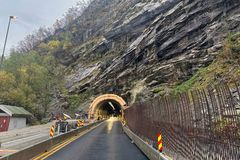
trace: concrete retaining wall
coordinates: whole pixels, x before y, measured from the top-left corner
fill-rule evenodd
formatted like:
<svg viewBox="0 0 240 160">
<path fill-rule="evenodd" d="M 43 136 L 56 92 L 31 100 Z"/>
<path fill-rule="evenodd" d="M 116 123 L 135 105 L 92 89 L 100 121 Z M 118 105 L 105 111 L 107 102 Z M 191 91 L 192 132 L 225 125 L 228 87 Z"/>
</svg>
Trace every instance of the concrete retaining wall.
<svg viewBox="0 0 240 160">
<path fill-rule="evenodd" d="M 128 137 L 134 141 L 134 142 L 143 153 L 151 160 L 170 160 L 170 158 L 168 158 L 162 154 L 154 148 L 153 147 L 149 145 L 145 142 L 138 136 L 131 131 L 131 130 L 124 126 L 123 127 L 124 132 L 128 135 Z"/>
<path fill-rule="evenodd" d="M 75 130 L 73 130 L 65 134 L 60 135 L 55 137 L 39 143 L 35 145 L 29 147 L 23 150 L 17 152 L 13 154 L 0 158 L 2 160 L 27 160 L 31 159 L 36 156 L 49 150 L 54 146 L 74 136 L 76 136 L 80 133 L 84 131 L 88 130 L 96 126 L 102 122 L 103 121 L 101 121 L 85 126 L 84 126 Z"/>
</svg>

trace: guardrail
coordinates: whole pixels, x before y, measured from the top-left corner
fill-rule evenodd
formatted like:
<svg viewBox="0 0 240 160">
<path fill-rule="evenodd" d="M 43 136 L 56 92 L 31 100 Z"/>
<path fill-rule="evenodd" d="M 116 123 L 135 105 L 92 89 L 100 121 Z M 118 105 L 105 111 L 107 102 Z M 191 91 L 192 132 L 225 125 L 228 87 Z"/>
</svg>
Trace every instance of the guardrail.
<svg viewBox="0 0 240 160">
<path fill-rule="evenodd" d="M 99 121 L 94 123 L 93 123 L 71 131 L 67 133 L 63 134 L 60 135 L 49 139 L 39 143 L 31 146 L 27 148 L 10 155 L 5 156 L 1 158 L 0 159 L 1 160 L 26 160 L 31 159 L 36 156 L 49 150 L 54 146 L 74 136 L 76 136 L 80 133 L 87 130 L 91 129 L 99 124 L 104 121 Z"/>
</svg>

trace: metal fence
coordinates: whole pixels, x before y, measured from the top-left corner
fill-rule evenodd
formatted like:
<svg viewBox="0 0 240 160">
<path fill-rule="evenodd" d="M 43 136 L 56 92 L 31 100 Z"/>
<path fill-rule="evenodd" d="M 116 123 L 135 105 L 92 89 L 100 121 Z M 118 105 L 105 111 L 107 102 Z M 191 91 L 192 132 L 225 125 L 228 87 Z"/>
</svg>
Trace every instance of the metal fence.
<svg viewBox="0 0 240 160">
<path fill-rule="evenodd" d="M 199 159 L 218 160 L 240 160 L 240 86 L 237 82 L 232 85 L 220 84 L 213 87 L 209 87 L 205 89 L 191 91 L 189 92 L 176 95 L 155 98 L 146 102 L 140 102 L 133 105 L 125 111 L 125 117 L 128 127 L 134 132 L 146 141 L 154 146 L 156 145 L 157 134 L 160 133 L 163 135 L 163 139 L 164 151 L 168 154 L 174 157 L 174 159 L 186 159 L 195 160 Z"/>
</svg>

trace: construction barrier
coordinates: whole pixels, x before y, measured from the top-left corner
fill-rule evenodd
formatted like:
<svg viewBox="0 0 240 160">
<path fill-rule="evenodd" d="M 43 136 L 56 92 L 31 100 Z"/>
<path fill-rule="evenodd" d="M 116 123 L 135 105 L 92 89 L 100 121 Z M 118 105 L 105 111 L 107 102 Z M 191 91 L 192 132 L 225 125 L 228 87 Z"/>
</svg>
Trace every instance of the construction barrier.
<svg viewBox="0 0 240 160">
<path fill-rule="evenodd" d="M 150 160 L 172 160 L 172 158 L 171 158 L 166 155 L 162 153 L 158 153 L 160 152 L 154 148 L 143 140 L 129 129 L 127 126 L 123 126 L 123 129 L 124 131 L 127 135 L 136 145 Z"/>
<path fill-rule="evenodd" d="M 55 128 L 55 126 L 53 124 L 50 130 L 50 137 L 52 137 L 53 139 Z"/>
<path fill-rule="evenodd" d="M 77 126 L 79 127 L 83 126 L 84 123 L 80 120 L 77 121 Z"/>
<path fill-rule="evenodd" d="M 163 147 L 162 136 L 161 134 L 158 134 L 157 138 L 158 142 L 158 149 L 161 153 L 163 151 Z"/>
<path fill-rule="evenodd" d="M 209 86 L 205 88 L 192 90 L 188 92 L 184 92 L 176 95 L 172 94 L 165 96 L 156 97 L 144 102 L 139 102 L 124 110 L 124 117 L 127 121 L 127 125 L 132 131 L 155 147 L 157 143 L 157 134 L 161 133 L 163 138 L 164 152 L 179 160 L 180 159 L 195 159 L 200 157 L 203 159 L 214 160 L 218 159 L 229 160 L 240 160 L 240 140 L 239 136 L 240 126 L 239 108 L 240 92 L 240 78 L 236 81 L 232 80 L 230 84 L 222 83 Z"/>
</svg>

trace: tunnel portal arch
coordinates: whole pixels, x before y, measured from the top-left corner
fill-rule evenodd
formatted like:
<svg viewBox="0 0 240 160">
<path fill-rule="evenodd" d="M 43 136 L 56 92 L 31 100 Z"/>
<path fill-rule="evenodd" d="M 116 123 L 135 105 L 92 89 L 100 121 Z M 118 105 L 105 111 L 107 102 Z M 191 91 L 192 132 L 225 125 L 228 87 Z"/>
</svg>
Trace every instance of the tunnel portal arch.
<svg viewBox="0 0 240 160">
<path fill-rule="evenodd" d="M 94 100 L 91 104 L 89 108 L 89 114 L 88 112 L 89 118 L 96 118 L 98 117 L 98 113 L 97 112 L 101 106 L 105 103 L 112 102 L 116 104 L 117 104 L 118 107 L 120 107 L 122 115 L 123 113 L 123 111 L 128 108 L 126 101 L 121 97 L 115 94 L 106 94 L 99 96 L 96 98 Z"/>
</svg>

